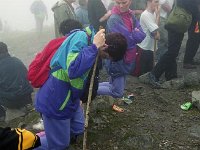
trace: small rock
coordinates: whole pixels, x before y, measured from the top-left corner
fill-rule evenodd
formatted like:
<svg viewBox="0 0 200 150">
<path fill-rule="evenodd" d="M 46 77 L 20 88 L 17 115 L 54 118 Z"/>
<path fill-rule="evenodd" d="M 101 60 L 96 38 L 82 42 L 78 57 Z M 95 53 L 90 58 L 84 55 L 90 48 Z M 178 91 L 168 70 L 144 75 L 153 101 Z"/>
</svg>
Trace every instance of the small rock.
<svg viewBox="0 0 200 150">
<path fill-rule="evenodd" d="M 193 91 L 192 94 L 192 102 L 194 106 L 196 106 L 200 111 L 200 91 Z"/>
<path fill-rule="evenodd" d="M 184 80 L 182 78 L 178 78 L 176 79 L 170 80 L 163 83 L 162 86 L 163 88 L 170 89 L 180 89 L 184 87 Z"/>
<path fill-rule="evenodd" d="M 187 74 L 184 76 L 184 84 L 187 86 L 194 86 L 199 85 L 199 77 L 197 72 L 191 72 Z"/>
<path fill-rule="evenodd" d="M 144 74 L 140 76 L 139 75 L 139 80 L 140 82 L 145 84 L 149 84 L 149 80 L 148 76 L 149 72 Z"/>
</svg>

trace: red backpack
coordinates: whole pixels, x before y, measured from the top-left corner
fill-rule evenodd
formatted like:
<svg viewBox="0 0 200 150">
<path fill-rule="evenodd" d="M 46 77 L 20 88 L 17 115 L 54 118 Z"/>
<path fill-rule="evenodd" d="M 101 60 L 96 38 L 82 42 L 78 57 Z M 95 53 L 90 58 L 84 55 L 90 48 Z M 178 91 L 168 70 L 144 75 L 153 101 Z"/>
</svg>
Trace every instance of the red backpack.
<svg viewBox="0 0 200 150">
<path fill-rule="evenodd" d="M 41 52 L 36 55 L 34 59 L 29 66 L 28 71 L 28 79 L 33 87 L 38 88 L 42 86 L 48 78 L 49 77 L 50 69 L 50 62 L 53 56 L 57 50 L 59 48 L 66 38 L 67 37 L 60 37 L 62 38 L 57 38 L 49 42 Z"/>
</svg>

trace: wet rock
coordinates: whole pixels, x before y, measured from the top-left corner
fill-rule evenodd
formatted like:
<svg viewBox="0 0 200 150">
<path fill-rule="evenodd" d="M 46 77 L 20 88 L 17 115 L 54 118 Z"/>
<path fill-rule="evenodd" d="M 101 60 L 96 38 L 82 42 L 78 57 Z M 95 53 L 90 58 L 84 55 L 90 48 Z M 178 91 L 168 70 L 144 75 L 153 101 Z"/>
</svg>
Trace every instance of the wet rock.
<svg viewBox="0 0 200 150">
<path fill-rule="evenodd" d="M 199 85 L 199 77 L 197 72 L 191 72 L 187 74 L 184 76 L 184 82 L 185 86 L 194 86 Z"/>
<path fill-rule="evenodd" d="M 200 111 L 200 91 L 193 91 L 192 94 L 192 102 L 194 106 L 196 106 Z"/>
<path fill-rule="evenodd" d="M 179 78 L 171 80 L 170 80 L 163 83 L 162 86 L 163 88 L 170 89 L 180 89 L 184 87 L 184 82 L 183 78 Z"/>
<path fill-rule="evenodd" d="M 104 122 L 101 118 L 97 117 L 99 118 L 92 118 L 92 121 L 95 123 L 93 124 L 100 125 L 98 124 L 103 124 Z"/>
<path fill-rule="evenodd" d="M 188 129 L 188 133 L 190 136 L 194 136 L 195 137 L 200 138 L 200 125 L 194 125 L 189 128 Z"/>
<path fill-rule="evenodd" d="M 139 75 L 139 80 L 140 82 L 145 84 L 149 84 L 149 80 L 148 76 L 149 72 L 144 74 L 140 76 Z"/>
<path fill-rule="evenodd" d="M 129 148 L 132 149 L 136 148 L 138 150 L 147 150 L 153 147 L 154 143 L 154 140 L 152 136 L 148 134 L 143 134 L 145 135 L 141 135 L 134 137 L 130 137 L 126 140 L 124 141 L 127 149 Z"/>
<path fill-rule="evenodd" d="M 110 108 L 110 104 L 109 100 L 99 99 L 97 100 L 92 102 L 92 111 L 100 111 L 105 110 Z"/>
</svg>

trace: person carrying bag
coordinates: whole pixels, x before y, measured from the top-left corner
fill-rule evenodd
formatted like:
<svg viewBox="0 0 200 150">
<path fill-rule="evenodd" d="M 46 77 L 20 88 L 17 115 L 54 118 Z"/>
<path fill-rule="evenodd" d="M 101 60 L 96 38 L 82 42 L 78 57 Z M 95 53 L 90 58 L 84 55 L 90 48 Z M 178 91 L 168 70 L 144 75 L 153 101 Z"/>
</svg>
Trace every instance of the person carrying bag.
<svg viewBox="0 0 200 150">
<path fill-rule="evenodd" d="M 167 30 L 171 30 L 176 31 L 180 33 L 185 33 L 187 31 L 191 24 L 192 20 L 192 14 L 188 11 L 182 7 L 178 5 L 177 4 L 177 0 L 175 0 L 174 6 L 172 10 L 169 15 L 169 16 L 165 25 L 165 27 Z"/>
</svg>

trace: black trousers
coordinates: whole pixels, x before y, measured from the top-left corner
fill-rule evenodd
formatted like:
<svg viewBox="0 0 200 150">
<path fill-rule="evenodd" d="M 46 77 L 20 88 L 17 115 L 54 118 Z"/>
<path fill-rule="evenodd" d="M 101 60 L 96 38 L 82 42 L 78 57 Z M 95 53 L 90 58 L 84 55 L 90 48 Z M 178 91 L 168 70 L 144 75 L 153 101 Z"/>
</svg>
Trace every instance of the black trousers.
<svg viewBox="0 0 200 150">
<path fill-rule="evenodd" d="M 153 68 L 153 62 L 154 64 L 153 59 L 153 51 L 149 50 L 143 50 L 142 48 L 142 51 L 140 61 L 140 65 L 141 69 L 140 67 L 141 75 L 151 71 Z"/>
<path fill-rule="evenodd" d="M 160 76 L 164 73 L 165 73 L 165 76 L 166 80 L 170 80 L 177 77 L 177 66 L 176 59 L 179 53 L 179 52 L 182 42 L 184 35 L 184 33 L 179 33 L 174 31 L 168 30 L 168 51 L 162 56 L 160 60 L 153 69 L 152 72 L 152 73 L 159 81 Z"/>
<path fill-rule="evenodd" d="M 184 57 L 184 63 L 187 64 L 192 64 L 194 56 L 195 56 L 200 44 L 200 33 L 196 33 L 194 32 L 197 21 L 196 19 L 194 20 L 193 20 L 191 25 L 188 31 L 188 39 L 186 45 L 186 49 Z"/>
</svg>

